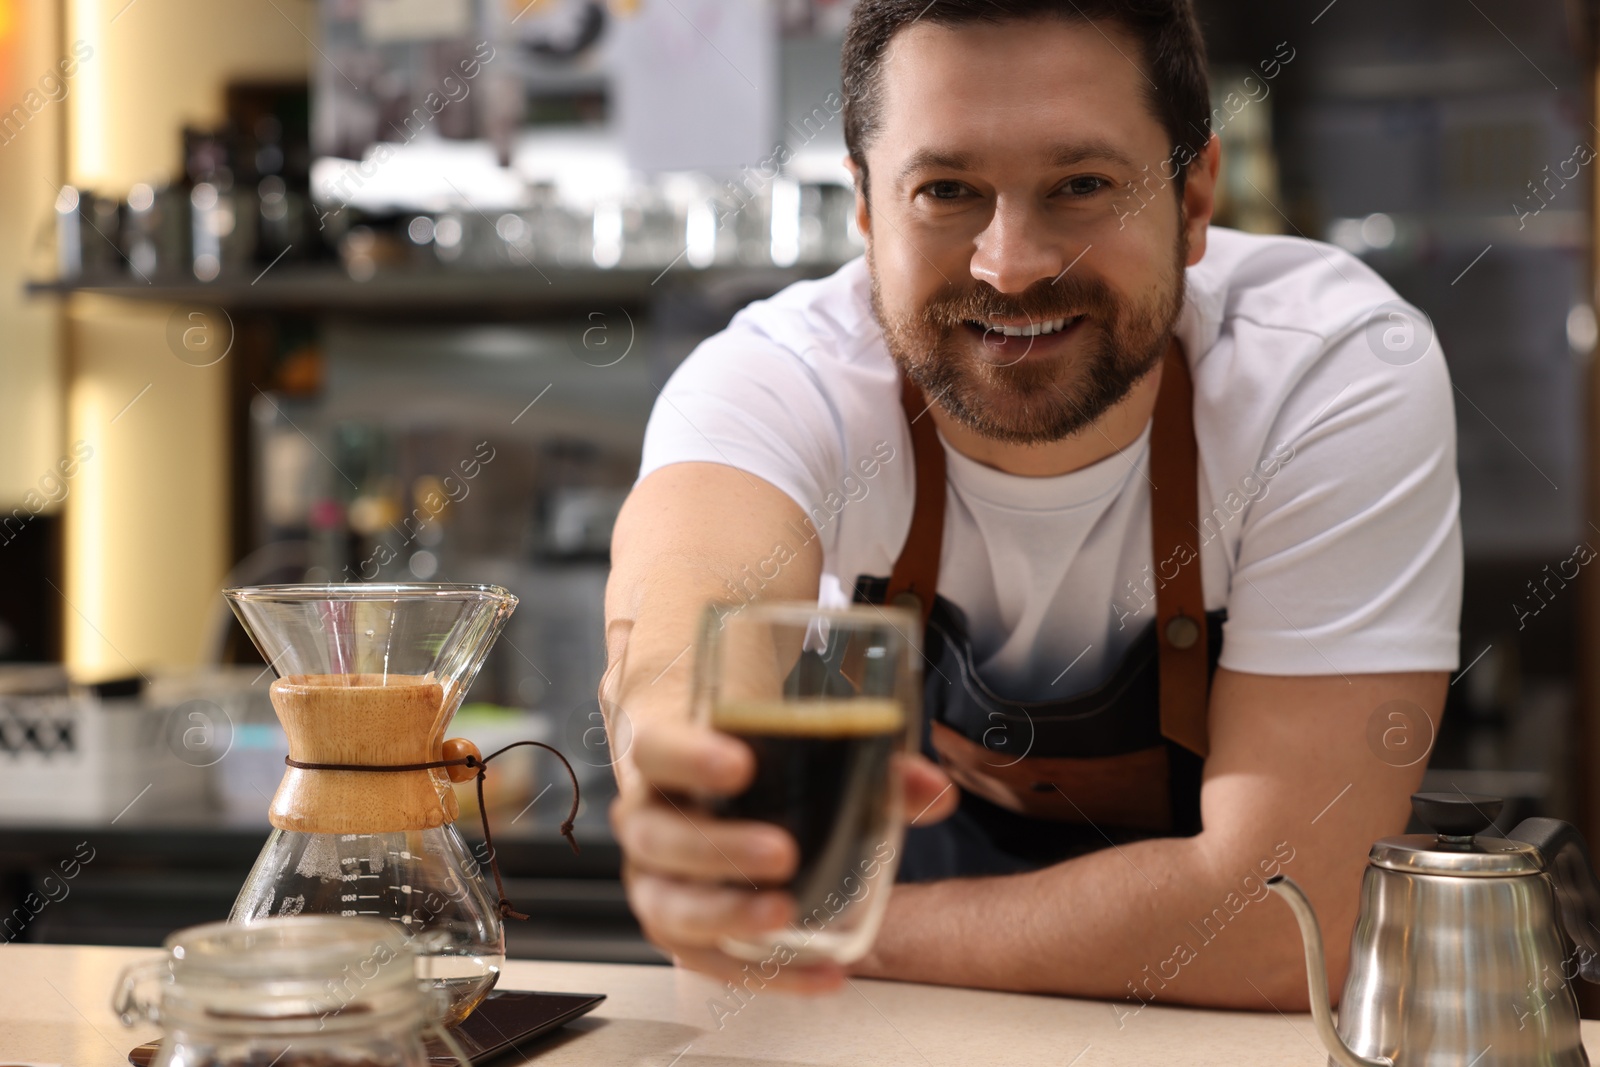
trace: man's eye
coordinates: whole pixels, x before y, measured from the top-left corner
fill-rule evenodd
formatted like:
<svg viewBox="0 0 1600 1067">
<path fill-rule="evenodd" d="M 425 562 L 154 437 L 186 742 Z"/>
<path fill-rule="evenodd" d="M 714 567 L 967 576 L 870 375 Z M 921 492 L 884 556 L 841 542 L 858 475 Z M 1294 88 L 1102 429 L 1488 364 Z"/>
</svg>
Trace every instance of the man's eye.
<svg viewBox="0 0 1600 1067">
<path fill-rule="evenodd" d="M 1070 179 L 1064 186 L 1065 190 L 1075 196 L 1088 196 L 1110 186 L 1110 182 L 1102 178 L 1090 176 L 1081 176 Z"/>
<path fill-rule="evenodd" d="M 946 200 L 958 199 L 964 192 L 964 188 L 960 182 L 945 180 L 932 182 L 923 187 L 923 192 L 935 199 Z"/>
</svg>

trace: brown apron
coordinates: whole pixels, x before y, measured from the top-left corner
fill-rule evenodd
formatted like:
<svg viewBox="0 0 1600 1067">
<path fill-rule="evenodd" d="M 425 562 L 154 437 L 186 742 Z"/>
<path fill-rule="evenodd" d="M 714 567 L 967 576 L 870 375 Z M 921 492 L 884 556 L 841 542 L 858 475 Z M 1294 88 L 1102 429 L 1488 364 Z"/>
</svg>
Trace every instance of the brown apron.
<svg viewBox="0 0 1600 1067">
<path fill-rule="evenodd" d="M 945 455 L 920 389 L 903 379 L 902 400 L 912 437 L 916 484 L 914 511 L 906 541 L 889 578 L 860 575 L 855 586 L 857 602 L 898 603 L 919 613 L 924 622 L 924 752 L 941 763 L 963 792 L 959 813 L 944 823 L 909 831 L 901 878 L 915 880 L 1031 869 L 1125 840 L 1198 833 L 1200 773 L 1207 750 L 1207 706 L 1210 679 L 1220 653 L 1223 612 L 1205 613 L 1198 549 L 1190 536 L 1198 527 L 1198 453 L 1193 429 L 1192 384 L 1183 352 L 1175 340 L 1166 357 L 1150 435 L 1152 566 L 1157 587 L 1155 616 L 1104 683 L 1062 701 L 1009 701 L 995 694 L 976 673 L 965 617 L 959 607 L 937 594 L 946 494 Z"/>
</svg>

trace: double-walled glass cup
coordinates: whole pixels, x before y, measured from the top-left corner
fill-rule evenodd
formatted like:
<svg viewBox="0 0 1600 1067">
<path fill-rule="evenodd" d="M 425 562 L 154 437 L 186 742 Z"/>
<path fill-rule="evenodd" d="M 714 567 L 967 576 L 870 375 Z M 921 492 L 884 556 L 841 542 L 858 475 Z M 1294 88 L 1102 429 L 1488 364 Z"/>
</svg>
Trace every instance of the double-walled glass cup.
<svg viewBox="0 0 1600 1067">
<path fill-rule="evenodd" d="M 902 763 L 920 737 L 920 658 L 915 640 L 917 617 L 902 609 L 873 607 L 823 608 L 811 603 L 759 602 L 736 608 L 717 606 L 708 609 L 699 634 L 693 700 L 696 719 L 746 742 L 756 757 L 753 783 L 738 796 L 706 799 L 706 805 L 720 818 L 768 821 L 787 829 L 799 847 L 798 868 L 784 888 L 794 897 L 794 921 L 757 939 L 723 939 L 722 950 L 751 962 L 856 961 L 868 951 L 881 924 L 902 847 L 904 825 Z"/>
</svg>

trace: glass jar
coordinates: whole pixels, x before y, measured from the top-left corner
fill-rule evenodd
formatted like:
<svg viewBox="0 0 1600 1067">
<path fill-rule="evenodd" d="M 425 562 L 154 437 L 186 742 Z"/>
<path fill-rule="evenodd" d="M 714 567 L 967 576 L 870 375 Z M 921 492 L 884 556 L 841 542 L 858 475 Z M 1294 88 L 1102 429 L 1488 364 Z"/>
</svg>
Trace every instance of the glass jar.
<svg viewBox="0 0 1600 1067">
<path fill-rule="evenodd" d="M 180 930 L 166 939 L 164 957 L 128 966 L 120 975 L 112 1006 L 127 1027 L 141 1020 L 158 1024 L 164 1032 L 152 1067 L 425 1067 L 430 1063 L 423 1044 L 423 1031 L 432 1031 L 464 1067 L 469 1063 L 452 1037 L 439 1024 L 445 1008 L 442 997 L 428 995 L 415 979 L 413 950 L 393 924 L 375 919 L 326 916 L 297 916 L 264 920 L 247 926 L 216 922 Z"/>
</svg>

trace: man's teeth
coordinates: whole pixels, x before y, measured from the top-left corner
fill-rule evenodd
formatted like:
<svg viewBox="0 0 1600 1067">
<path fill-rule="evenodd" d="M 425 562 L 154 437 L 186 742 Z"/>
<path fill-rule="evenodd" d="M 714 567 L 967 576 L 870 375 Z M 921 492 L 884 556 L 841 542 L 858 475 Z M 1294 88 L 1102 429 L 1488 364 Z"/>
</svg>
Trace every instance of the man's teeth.
<svg viewBox="0 0 1600 1067">
<path fill-rule="evenodd" d="M 986 323 L 976 323 L 987 331 L 1003 334 L 1008 337 L 1033 336 L 1044 335 L 1060 331 L 1070 323 L 1075 322 L 1077 317 L 1070 317 L 1043 321 L 1043 322 L 1012 326 L 1008 325 L 1004 326 Z"/>
</svg>

